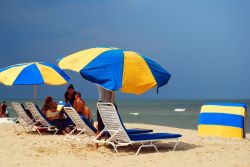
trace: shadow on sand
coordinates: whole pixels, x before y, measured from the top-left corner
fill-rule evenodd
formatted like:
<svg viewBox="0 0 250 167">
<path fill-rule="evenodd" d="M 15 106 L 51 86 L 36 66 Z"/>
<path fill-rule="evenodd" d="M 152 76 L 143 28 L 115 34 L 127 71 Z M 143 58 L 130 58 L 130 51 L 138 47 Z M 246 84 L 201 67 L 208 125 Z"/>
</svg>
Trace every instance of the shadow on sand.
<svg viewBox="0 0 250 167">
<path fill-rule="evenodd" d="M 160 153 L 164 153 L 173 151 L 185 151 L 197 148 L 202 146 L 194 144 L 191 144 L 183 142 L 179 142 L 175 150 L 173 150 L 175 143 L 176 142 L 171 142 L 165 143 L 157 142 L 153 144 L 155 144 L 157 148 Z M 140 146 L 139 144 L 135 145 L 131 145 L 126 147 L 119 147 L 118 149 L 119 153 L 122 153 L 135 154 Z M 153 147 L 150 147 L 146 148 L 142 148 L 139 154 L 143 154 L 152 153 L 156 152 L 154 148 Z M 109 146 L 109 150 L 110 149 L 115 153 L 112 146 Z"/>
</svg>

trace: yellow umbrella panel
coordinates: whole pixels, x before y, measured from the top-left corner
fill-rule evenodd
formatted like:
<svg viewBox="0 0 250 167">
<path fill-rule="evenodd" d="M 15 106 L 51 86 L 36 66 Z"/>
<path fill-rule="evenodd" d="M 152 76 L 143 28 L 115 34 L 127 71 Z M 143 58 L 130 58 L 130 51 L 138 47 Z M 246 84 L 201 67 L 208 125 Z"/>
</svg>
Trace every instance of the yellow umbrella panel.
<svg viewBox="0 0 250 167">
<path fill-rule="evenodd" d="M 15 85 L 35 85 L 34 88 L 35 88 L 34 95 L 36 98 L 36 85 L 44 84 L 51 85 L 62 85 L 67 83 L 67 82 L 70 78 L 65 72 L 58 67 L 54 65 L 48 63 L 40 62 L 34 62 L 30 63 L 26 63 L 9 66 L 0 70 L 0 82 L 8 86 Z"/>
<path fill-rule="evenodd" d="M 147 91 L 152 88 L 156 87 L 158 88 L 168 83 L 171 76 L 165 69 L 155 62 L 147 57 L 132 51 L 126 51 L 116 48 L 93 48 L 84 50 L 62 58 L 59 62 L 59 67 L 63 69 L 69 69 L 80 73 L 82 77 L 91 82 L 101 86 L 108 90 L 114 91 L 116 90 L 120 90 L 125 93 L 137 94 L 141 94 Z"/>
</svg>

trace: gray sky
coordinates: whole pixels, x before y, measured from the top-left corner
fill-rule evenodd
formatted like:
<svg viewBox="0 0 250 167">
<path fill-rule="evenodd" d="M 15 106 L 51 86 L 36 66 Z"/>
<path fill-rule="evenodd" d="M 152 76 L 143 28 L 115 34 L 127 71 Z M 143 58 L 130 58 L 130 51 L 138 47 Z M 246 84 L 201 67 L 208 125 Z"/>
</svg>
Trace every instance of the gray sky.
<svg viewBox="0 0 250 167">
<path fill-rule="evenodd" d="M 126 95 L 118 93 L 120 98 L 166 98 L 171 99 L 182 98 L 250 98 L 250 68 L 249 64 L 250 60 L 250 1 L 244 0 L 239 1 L 233 0 L 120 0 L 76 0 L 66 1 L 35 0 L 31 1 L 25 0 L 0 0 L 0 68 L 17 63 L 36 61 L 43 61 L 56 64 L 57 59 L 77 51 L 98 46 L 112 46 L 136 51 L 144 54 L 158 62 L 172 74 L 169 84 L 161 88 L 158 95 L 152 90 L 139 97 L 132 95 Z M 23 97 L 30 98 L 33 94 L 32 86 L 21 86 L 7 87 L 0 84 L 0 99 L 7 98 L 19 98 Z M 78 73 L 66 71 L 72 77 L 71 81 L 79 91 L 83 93 L 86 98 L 97 98 L 97 92 L 94 85 L 83 80 Z M 47 95 L 51 95 L 55 97 L 63 97 L 65 86 L 54 87 L 44 86 L 38 86 L 38 93 L 41 98 Z"/>
</svg>

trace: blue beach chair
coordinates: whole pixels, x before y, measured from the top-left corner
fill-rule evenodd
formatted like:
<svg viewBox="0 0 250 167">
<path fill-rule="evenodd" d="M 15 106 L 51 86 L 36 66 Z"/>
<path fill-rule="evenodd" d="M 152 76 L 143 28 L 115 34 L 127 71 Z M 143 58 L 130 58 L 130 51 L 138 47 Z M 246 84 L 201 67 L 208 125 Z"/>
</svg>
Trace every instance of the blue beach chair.
<svg viewBox="0 0 250 167">
<path fill-rule="evenodd" d="M 65 140 L 73 140 L 75 139 L 80 141 L 80 136 L 82 133 L 86 134 L 91 140 L 91 138 L 96 136 L 96 132 L 97 130 L 91 124 L 88 120 L 84 119 L 81 118 L 79 114 L 78 114 L 74 108 L 70 107 L 64 107 L 65 112 L 73 122 L 75 125 L 74 129 L 65 137 Z M 78 132 L 75 136 L 74 133 L 75 131 L 79 131 Z"/>
<path fill-rule="evenodd" d="M 28 108 L 32 115 L 36 123 L 38 123 L 39 122 L 42 126 L 43 127 L 47 128 L 48 131 L 54 131 L 54 135 L 57 134 L 58 130 L 56 127 L 56 126 L 51 125 L 49 121 L 45 119 L 39 111 L 35 104 L 31 102 L 26 102 L 25 104 L 27 108 Z"/>
<path fill-rule="evenodd" d="M 37 120 L 35 117 L 32 119 L 28 116 L 23 107 L 20 103 L 16 102 L 13 102 L 11 103 L 13 108 L 17 113 L 19 117 L 16 121 L 17 122 L 19 122 L 21 126 L 25 129 L 26 132 L 31 132 L 33 128 L 34 129 L 38 132 L 39 135 L 43 135 L 41 134 L 41 130 L 51 130 L 49 129 L 57 130 L 53 127 L 52 127 L 48 125 L 49 126 L 44 126 L 43 124 L 41 125 L 37 125 L 37 123 L 41 121 L 39 120 L 38 122 Z M 54 132 L 56 133 L 58 131 Z"/>
<path fill-rule="evenodd" d="M 96 135 L 97 129 L 87 120 L 82 117 L 79 116 L 79 115 L 74 108 L 70 107 L 64 107 L 64 109 L 66 113 L 74 123 L 76 125 L 75 127 L 69 134 L 65 139 L 71 139 L 71 140 L 75 139 L 80 140 L 79 135 L 83 133 L 84 133 L 89 137 L 96 137 Z M 137 128 L 139 129 L 127 129 L 128 133 L 130 134 L 147 133 L 152 132 L 152 130 L 146 129 L 141 129 Z M 73 133 L 77 130 L 80 131 L 74 136 L 73 137 Z M 122 124 L 124 128 L 125 128 L 123 124 Z"/>
<path fill-rule="evenodd" d="M 137 156 L 142 148 L 145 147 L 154 147 L 157 152 L 159 152 L 158 151 L 157 147 L 152 143 L 154 142 L 164 140 L 172 139 L 176 139 L 176 143 L 173 149 L 174 150 L 179 142 L 179 138 L 183 135 L 178 134 L 162 133 L 156 133 L 134 134 L 129 134 L 125 127 L 124 126 L 116 110 L 114 105 L 111 103 L 97 103 L 97 107 L 100 113 L 102 119 L 105 126 L 102 132 L 96 137 L 94 141 L 97 143 L 102 143 L 109 144 L 113 146 L 116 152 L 118 152 L 117 148 L 122 146 L 126 146 L 136 144 L 141 144 L 136 153 Z M 111 135 L 110 138 L 105 141 L 101 140 L 97 140 L 101 134 L 107 132 Z"/>
</svg>

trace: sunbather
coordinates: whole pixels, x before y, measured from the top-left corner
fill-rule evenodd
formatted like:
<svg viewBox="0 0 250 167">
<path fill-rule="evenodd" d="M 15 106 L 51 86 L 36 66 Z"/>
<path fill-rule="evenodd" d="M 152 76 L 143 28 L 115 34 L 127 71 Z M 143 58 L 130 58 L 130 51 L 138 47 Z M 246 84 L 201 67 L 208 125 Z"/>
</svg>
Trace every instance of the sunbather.
<svg viewBox="0 0 250 167">
<path fill-rule="evenodd" d="M 49 120 L 52 125 L 56 126 L 59 130 L 59 132 L 60 132 L 65 135 L 66 134 L 70 132 L 70 130 L 68 126 L 67 125 L 66 119 L 64 117 L 58 110 L 57 112 L 57 103 L 55 102 L 50 102 L 48 105 L 48 110 L 46 112 L 46 116 L 48 120 Z"/>
<path fill-rule="evenodd" d="M 89 107 L 87 107 L 85 101 L 81 98 L 81 94 L 80 92 L 76 92 L 75 97 L 74 105 L 73 106 L 74 108 L 78 113 L 81 117 L 83 117 L 89 121 L 90 121 L 90 122 L 93 126 L 93 121 L 91 111 Z"/>
</svg>

